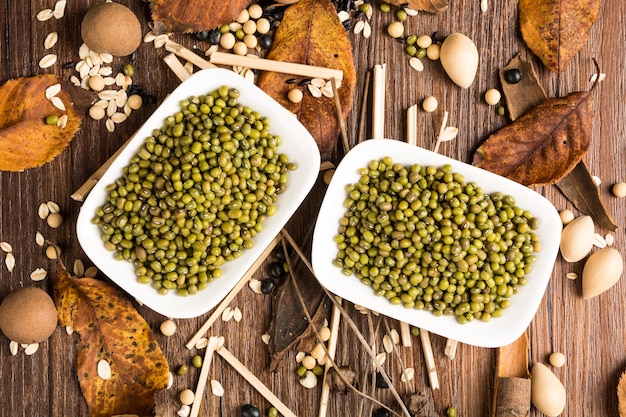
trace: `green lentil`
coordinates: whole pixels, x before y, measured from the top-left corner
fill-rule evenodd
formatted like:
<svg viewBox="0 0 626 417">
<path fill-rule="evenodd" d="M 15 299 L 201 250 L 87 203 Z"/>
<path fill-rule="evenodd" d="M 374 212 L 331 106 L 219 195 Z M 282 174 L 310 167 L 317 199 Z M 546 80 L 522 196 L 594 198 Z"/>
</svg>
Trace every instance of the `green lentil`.
<svg viewBox="0 0 626 417">
<path fill-rule="evenodd" d="M 274 407 L 270 407 L 268 410 L 268 417 L 278 417 L 279 415 L 279 414 L 278 410 Z"/>
<path fill-rule="evenodd" d="M 509 307 L 511 298 L 527 280 L 525 276 L 533 267 L 538 240 L 533 232 L 539 225 L 538 219 L 529 212 L 518 207 L 514 198 L 499 192 L 488 194 L 475 183 L 467 183 L 462 175 L 454 172 L 449 164 L 442 167 L 394 164 L 389 156 L 358 170 L 360 182 L 346 185 L 345 215 L 339 222 L 338 234 L 334 237 L 338 250 L 334 263 L 347 276 L 354 275 L 365 284 L 371 286 L 377 295 L 387 298 L 391 303 L 431 312 L 435 315 L 453 315 L 461 324 L 478 319 L 484 321 L 501 316 L 503 310 Z"/>
<path fill-rule="evenodd" d="M 391 8 L 390 4 L 383 2 L 381 2 L 379 6 L 379 8 L 382 12 L 386 13 L 390 11 L 391 9 Z"/>
<path fill-rule="evenodd" d="M 166 118 L 162 127 L 154 130 L 123 170 L 122 176 L 106 189 L 108 193 L 104 204 L 96 210 L 93 222 L 99 225 L 106 248 L 115 252 L 115 259 L 133 262 L 139 283 L 150 283 L 161 295 L 173 291 L 182 296 L 193 295 L 222 275 L 221 267 L 225 262 L 238 258 L 244 250 L 253 247 L 253 238 L 263 230 L 263 220 L 276 212 L 278 197 L 287 187 L 288 172 L 298 167 L 279 151 L 282 140 L 271 132 L 269 119 L 238 102 L 239 92 L 226 85 L 204 96 L 192 96 L 180 102 L 181 110 Z M 253 127 L 245 131 L 244 126 Z"/>
<path fill-rule="evenodd" d="M 188 369 L 187 365 L 180 365 L 176 370 L 176 374 L 180 376 L 186 375 Z"/>
<path fill-rule="evenodd" d="M 202 356 L 199 355 L 195 355 L 192 359 L 192 365 L 196 368 L 201 368 L 202 366 L 203 359 Z"/>
<path fill-rule="evenodd" d="M 497 112 L 499 116 L 504 116 L 505 114 L 505 107 L 501 105 L 497 107 Z"/>
<path fill-rule="evenodd" d="M 133 77 L 135 73 L 135 72 L 134 68 L 132 64 L 128 63 L 129 64 L 124 65 L 123 70 L 124 75 L 125 75 L 129 77 Z"/>
<path fill-rule="evenodd" d="M 48 115 L 45 119 L 45 123 L 48 125 L 56 126 L 58 122 L 59 118 L 59 116 L 57 115 Z"/>
<path fill-rule="evenodd" d="M 449 417 L 457 417 L 457 409 L 454 407 L 448 407 L 446 411 L 446 416 Z"/>
</svg>

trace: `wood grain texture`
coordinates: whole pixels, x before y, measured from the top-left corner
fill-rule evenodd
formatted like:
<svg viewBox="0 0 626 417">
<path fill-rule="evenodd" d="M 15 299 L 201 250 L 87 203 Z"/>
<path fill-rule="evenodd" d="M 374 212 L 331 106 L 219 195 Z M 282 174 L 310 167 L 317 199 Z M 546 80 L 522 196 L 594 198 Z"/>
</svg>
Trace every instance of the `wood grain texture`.
<svg viewBox="0 0 626 417">
<path fill-rule="evenodd" d="M 626 177 L 625 159 L 626 115 L 625 31 L 626 11 L 614 2 L 603 2 L 598 23 L 592 28 L 589 42 L 558 77 L 549 71 L 523 46 L 517 23 L 517 1 L 489 1 L 489 11 L 481 14 L 478 0 L 455 0 L 444 14 L 437 15 L 421 14 L 406 21 L 407 33 L 444 35 L 458 31 L 469 36 L 479 48 L 480 64 L 474 84 L 466 91 L 455 86 L 446 76 L 437 62 L 424 61 L 424 72 L 413 71 L 400 44 L 384 34 L 394 15 L 374 11 L 371 39 L 351 36 L 358 78 L 353 111 L 346 124 L 350 143 L 356 144 L 365 75 L 375 64 L 386 63 L 388 73 L 385 130 L 388 137 L 404 141 L 406 109 L 431 94 L 439 98 L 439 110 L 432 114 L 418 111 L 419 135 L 417 145 L 432 149 L 444 109 L 450 113 L 449 124 L 459 127 L 458 139 L 443 144 L 439 152 L 467 163 L 481 140 L 508 122 L 482 101 L 485 90 L 499 86 L 498 71 L 518 53 L 536 66 L 538 78 L 550 98 L 589 88 L 595 57 L 608 77 L 596 89 L 592 145 L 585 159 L 592 174 L 601 177 L 600 192 L 621 228 L 615 234 L 615 245 L 623 254 L 626 244 L 623 225 L 626 217 L 626 200 L 611 197 L 610 186 Z M 136 130 L 155 108 L 153 104 L 136 112 L 111 135 L 102 123 L 87 119 L 77 137 L 59 157 L 43 167 L 19 173 L 0 172 L 0 240 L 13 244 L 17 265 L 12 274 L 0 267 L 0 299 L 13 289 L 33 284 L 51 291 L 49 279 L 32 284 L 28 275 L 37 267 L 54 268 L 34 241 L 37 230 L 62 247 L 62 257 L 67 266 L 80 257 L 90 266 L 75 237 L 75 221 L 81 205 L 69 197 Z M 528 331 L 531 361 L 546 361 L 553 350 L 566 353 L 567 366 L 553 370 L 568 390 L 565 415 L 572 417 L 617 415 L 616 385 L 626 362 L 625 284 L 623 280 L 602 296 L 583 302 L 579 282 L 565 279 L 566 272 L 582 273 L 582 263 L 567 264 L 558 258 L 544 299 Z M 88 416 L 75 373 L 75 336 L 69 336 L 60 327 L 33 356 L 10 356 L 8 339 L 0 335 L 1 416 Z M 61 68 L 62 63 L 78 60 L 79 24 L 92 0 L 69 1 L 64 19 L 37 22 L 35 13 L 54 4 L 49 1 L 0 1 L 0 80 L 49 72 L 68 78 L 75 71 Z M 454 405 L 462 416 L 485 417 L 490 415 L 497 350 L 460 345 L 453 361 L 444 355 L 445 339 L 431 334 L 441 389 L 431 392 L 418 338 L 411 347 L 398 350 L 404 362 L 416 369 L 415 378 L 407 386 L 400 383 L 398 362 L 388 358 L 385 367 L 402 392 L 422 391 L 426 397 L 425 416 L 443 415 L 447 406 Z M 255 294 L 246 287 L 232 303 L 244 312 L 242 323 L 217 321 L 211 334 L 224 335 L 230 351 L 299 416 L 317 414 L 320 387 L 308 391 L 297 383 L 295 353 L 291 351 L 275 373 L 269 372 L 270 355 L 260 336 L 269 328 L 272 298 Z M 215 357 L 208 378 L 221 380 L 226 392 L 221 399 L 206 393 L 199 415 L 237 417 L 242 404 L 253 403 L 266 410 L 269 404 L 228 365 Z M 167 52 L 142 43 L 137 53 L 135 82 L 143 86 L 161 102 L 179 82 L 162 61 Z M 336 360 L 357 370 L 361 388 L 398 411 L 388 390 L 371 390 L 369 362 L 351 331 L 341 325 Z M 189 362 L 196 353 L 183 346 L 210 314 L 195 319 L 177 321 L 180 330 L 172 337 L 156 336 L 172 367 Z M 192 367 L 187 375 L 175 378 L 172 389 L 157 394 L 158 415 L 174 415 L 179 406 L 178 391 L 195 387 L 199 371 Z M 296 240 L 314 219 L 325 189 L 321 181 L 287 227 Z M 328 416 L 371 415 L 372 404 L 352 394 L 330 396 Z M 60 229 L 49 229 L 37 215 L 38 204 L 52 199 L 61 206 L 65 221 Z M 45 53 L 42 40 L 55 29 L 61 38 L 52 51 L 59 54 L 59 63 L 47 70 L 40 70 L 36 64 Z M 374 316 L 372 336 L 366 317 L 349 305 L 348 310 L 368 340 L 371 336 L 380 352 L 384 326 Z M 554 186 L 536 189 L 559 209 L 573 208 Z M 125 0 L 140 18 L 146 33 L 150 7 L 145 2 Z M 142 306 L 136 306 L 156 332 L 163 317 Z M 195 45 L 206 47 L 188 35 L 179 35 L 173 39 L 191 49 Z M 343 153 L 340 146 L 330 159 L 337 163 Z M 118 58 L 113 65 L 119 71 L 127 59 Z M 533 409 L 530 416 L 539 417 L 540 413 Z"/>
</svg>

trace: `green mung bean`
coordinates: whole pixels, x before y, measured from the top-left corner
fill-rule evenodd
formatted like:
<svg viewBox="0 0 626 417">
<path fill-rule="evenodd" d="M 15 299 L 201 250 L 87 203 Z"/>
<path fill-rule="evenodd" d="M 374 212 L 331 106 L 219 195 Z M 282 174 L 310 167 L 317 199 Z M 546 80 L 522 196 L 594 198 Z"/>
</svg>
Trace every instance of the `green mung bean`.
<svg viewBox="0 0 626 417">
<path fill-rule="evenodd" d="M 540 248 L 537 235 L 533 232 L 539 225 L 538 219 L 529 212 L 518 207 L 514 198 L 499 192 L 487 194 L 476 183 L 466 183 L 463 176 L 452 171 L 450 164 L 441 167 L 397 164 L 388 156 L 358 170 L 360 181 L 346 186 L 345 214 L 339 221 L 338 233 L 334 238 L 338 251 L 333 263 L 347 276 L 354 275 L 392 303 L 431 312 L 435 315 L 454 315 L 461 324 L 477 319 L 485 321 L 502 316 L 502 310 L 508 308 L 511 298 L 524 284 L 535 260 L 535 249 Z"/>
<path fill-rule="evenodd" d="M 180 102 L 181 110 L 166 118 L 162 127 L 154 130 L 123 170 L 122 176 L 107 188 L 106 202 L 97 209 L 93 222 L 99 225 L 106 248 L 115 252 L 115 258 L 134 262 L 138 282 L 151 284 L 161 295 L 173 291 L 180 295 L 194 294 L 222 275 L 221 265 L 242 255 L 242 251 L 253 247 L 253 238 L 262 231 L 264 218 L 275 213 L 279 194 L 284 191 L 288 178 L 287 172 L 296 169 L 296 165 L 280 152 L 281 138 L 270 133 L 269 119 L 237 102 L 240 92 L 227 86 L 223 86 L 205 96 L 192 96 Z M 255 126 L 246 130 L 242 126 Z"/>
</svg>

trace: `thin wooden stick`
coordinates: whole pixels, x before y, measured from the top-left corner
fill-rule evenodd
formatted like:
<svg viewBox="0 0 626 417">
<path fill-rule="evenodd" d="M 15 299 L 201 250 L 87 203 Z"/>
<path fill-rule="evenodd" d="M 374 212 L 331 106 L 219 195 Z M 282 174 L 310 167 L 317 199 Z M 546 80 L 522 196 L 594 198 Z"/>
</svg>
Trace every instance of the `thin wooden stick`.
<svg viewBox="0 0 626 417">
<path fill-rule="evenodd" d="M 328 357 L 334 360 L 336 352 L 338 337 L 339 326 L 341 317 L 341 313 L 337 307 L 333 305 L 330 324 L 331 335 L 328 341 Z M 320 406 L 318 416 L 321 417 L 326 417 L 330 393 L 330 386 L 328 378 L 328 371 L 332 368 L 333 360 L 326 360 L 323 378 L 322 389 L 320 399 Z M 341 303 L 341 298 L 336 299 Z"/>
<path fill-rule="evenodd" d="M 420 336 L 425 359 L 427 367 L 428 375 L 430 383 L 432 389 L 435 390 L 439 388 L 438 375 L 437 377 L 436 367 L 433 354 L 432 347 L 428 331 L 420 328 Z"/>
<path fill-rule="evenodd" d="M 230 352 L 223 346 L 216 348 L 216 352 L 224 359 L 245 379 L 266 399 L 277 409 L 282 416 L 287 417 L 296 417 L 296 415 L 270 391 L 268 387 L 265 385 L 250 371 Z"/>
<path fill-rule="evenodd" d="M 450 358 L 452 361 L 455 357 L 458 344 L 458 341 L 448 338 L 446 341 L 446 345 L 444 350 L 444 354 Z"/>
<path fill-rule="evenodd" d="M 412 345 L 411 333 L 409 324 L 405 322 L 400 322 L 400 334 L 403 347 L 411 347 Z"/>
<path fill-rule="evenodd" d="M 184 66 L 174 53 L 170 53 L 162 59 L 174 73 L 181 81 L 184 81 L 190 77 L 191 75 L 185 68 Z"/>
<path fill-rule="evenodd" d="M 210 62 L 201 57 L 192 51 L 177 43 L 171 40 L 168 40 L 165 45 L 166 50 L 173 53 L 189 62 L 193 63 L 197 67 L 202 69 L 211 68 L 215 68 L 216 66 Z"/>
<path fill-rule="evenodd" d="M 365 138 L 366 122 L 367 108 L 369 92 L 369 87 L 371 75 L 371 71 L 367 71 L 366 75 L 363 96 L 363 101 L 361 105 L 360 113 L 359 126 L 358 143 L 364 142 Z"/>
<path fill-rule="evenodd" d="M 437 136 L 437 140 L 435 146 L 433 150 L 434 153 L 438 153 L 438 150 L 440 146 L 442 137 L 446 127 L 448 118 L 448 113 L 449 112 L 445 111 L 440 129 L 439 135 Z"/>
<path fill-rule="evenodd" d="M 334 100 L 336 106 L 338 123 L 339 123 L 343 147 L 345 152 L 348 152 L 350 149 L 349 141 L 347 136 L 346 127 L 344 122 L 342 109 L 337 88 L 335 76 L 329 80 L 330 81 L 332 88 Z"/>
<path fill-rule="evenodd" d="M 193 348 L 199 339 L 203 337 L 216 320 L 220 317 L 223 311 L 244 287 L 257 270 L 263 263 L 280 241 L 280 236 L 277 235 L 269 244 L 260 255 L 259 257 L 226 296 L 207 320 L 202 326 L 188 342 L 185 346 L 189 349 Z"/>
<path fill-rule="evenodd" d="M 407 111 L 407 117 L 406 124 L 407 122 L 406 139 L 407 143 L 416 146 L 418 138 L 417 125 L 417 104 L 411 106 Z"/>
<path fill-rule="evenodd" d="M 321 78 L 327 80 L 334 78 L 342 82 L 343 78 L 343 71 L 338 69 L 286 62 L 266 59 L 249 57 L 229 53 L 215 52 L 210 55 L 210 62 L 214 64 L 240 66 L 247 68 L 284 73 L 314 78 Z"/>
<path fill-rule="evenodd" d="M 386 70 L 386 64 L 379 64 L 374 66 L 373 77 L 373 106 L 372 129 L 372 138 L 384 138 L 384 125 L 385 119 L 384 115 L 385 111 L 385 92 Z"/>
<path fill-rule="evenodd" d="M 190 417 L 197 417 L 199 411 L 207 380 L 213 355 L 218 346 L 222 346 L 225 338 L 221 337 L 211 336 L 208 341 L 198 381 L 190 413 Z"/>
</svg>

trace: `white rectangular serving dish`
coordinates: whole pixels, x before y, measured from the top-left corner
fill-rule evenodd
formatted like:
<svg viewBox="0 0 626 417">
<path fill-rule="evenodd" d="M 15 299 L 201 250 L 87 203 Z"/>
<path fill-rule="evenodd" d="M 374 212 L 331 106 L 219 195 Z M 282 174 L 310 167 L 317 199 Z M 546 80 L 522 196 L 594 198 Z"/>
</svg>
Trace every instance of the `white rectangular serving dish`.
<svg viewBox="0 0 626 417">
<path fill-rule="evenodd" d="M 335 294 L 349 301 L 398 320 L 460 342 L 483 347 L 498 347 L 512 343 L 525 331 L 536 313 L 547 287 L 558 251 L 562 227 L 559 216 L 553 204 L 530 188 L 484 170 L 400 141 L 384 139 L 371 139 L 356 146 L 343 158 L 336 171 L 329 186 L 320 209 L 314 233 L 312 252 L 312 262 L 315 274 L 322 285 Z M 358 169 L 367 166 L 370 161 L 380 159 L 386 156 L 391 157 L 394 163 L 440 166 L 450 163 L 454 171 L 464 175 L 466 182 L 475 182 L 487 193 L 500 191 L 515 198 L 518 206 L 530 211 L 540 222 L 540 228 L 534 232 L 539 236 L 542 249 L 536 255 L 537 259 L 530 274 L 527 275 L 527 285 L 519 287 L 519 292 L 510 298 L 510 306 L 501 317 L 485 322 L 478 320 L 465 324 L 459 324 L 454 317 L 446 316 L 437 317 L 429 312 L 406 308 L 401 305 L 392 305 L 386 298 L 375 295 L 371 287 L 361 283 L 357 276 L 346 276 L 331 263 L 338 253 L 333 237 L 338 233 L 339 221 L 345 211 L 343 203 L 347 196 L 345 185 L 357 182 L 359 178 Z"/>
<path fill-rule="evenodd" d="M 171 318 L 190 318 L 199 316 L 207 312 L 219 303 L 242 277 L 271 241 L 280 231 L 308 194 L 318 177 L 320 162 L 320 154 L 315 140 L 292 113 L 288 111 L 256 86 L 235 73 L 224 69 L 207 69 L 197 72 L 185 81 L 170 94 L 148 119 L 95 186 L 81 208 L 76 225 L 78 239 L 85 252 L 95 265 L 115 283 L 137 300 L 158 313 Z M 115 260 L 112 252 L 106 250 L 100 237 L 101 233 L 98 226 L 92 223 L 97 208 L 106 202 L 106 187 L 122 175 L 122 170 L 129 162 L 153 130 L 162 127 L 164 119 L 180 109 L 179 102 L 194 95 L 206 95 L 223 85 L 238 89 L 240 93 L 238 101 L 269 118 L 271 133 L 280 136 L 282 140 L 280 151 L 288 156 L 290 161 L 297 164 L 297 169 L 289 172 L 287 190 L 278 198 L 276 214 L 264 221 L 264 230 L 255 237 L 253 248 L 244 251 L 241 257 L 223 264 L 223 276 L 208 284 L 207 288 L 193 295 L 181 297 L 173 292 L 167 295 L 161 295 L 149 284 L 142 284 L 137 281 L 131 262 Z"/>
</svg>

